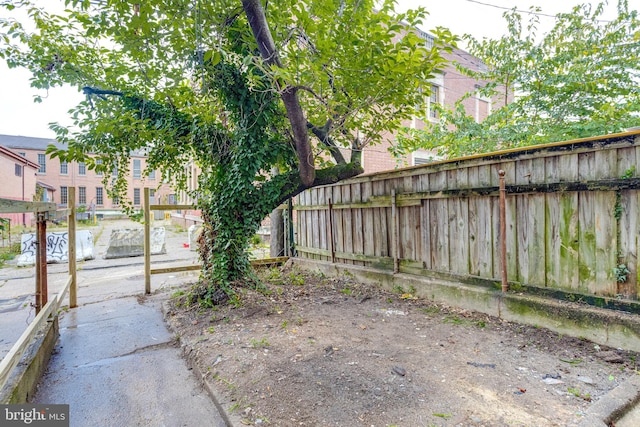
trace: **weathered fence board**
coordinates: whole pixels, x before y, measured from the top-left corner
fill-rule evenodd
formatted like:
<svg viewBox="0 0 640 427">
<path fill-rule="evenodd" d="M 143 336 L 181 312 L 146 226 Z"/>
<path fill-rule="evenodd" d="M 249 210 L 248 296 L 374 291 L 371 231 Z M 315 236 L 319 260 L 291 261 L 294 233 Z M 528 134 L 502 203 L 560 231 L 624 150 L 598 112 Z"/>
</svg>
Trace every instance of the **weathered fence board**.
<svg viewBox="0 0 640 427">
<path fill-rule="evenodd" d="M 546 227 L 546 198 L 547 194 L 529 194 L 530 210 L 531 214 L 529 218 L 530 241 L 529 260 L 529 275 L 526 283 L 546 283 L 545 271 L 546 247 L 545 233 Z M 535 158 L 531 160 L 531 166 L 529 179 L 532 184 L 542 184 L 546 183 L 546 158 Z"/>
<path fill-rule="evenodd" d="M 450 234 L 452 243 L 451 254 L 451 259 L 456 261 L 451 263 L 452 271 L 461 274 L 469 274 L 469 199 L 464 197 L 449 199 L 450 211 Z M 463 189 L 469 187 L 469 172 L 467 168 L 457 169 L 451 178 L 450 183 L 457 188 Z"/>
<path fill-rule="evenodd" d="M 319 224 L 319 210 L 313 210 L 309 212 L 309 213 L 311 223 L 315 229 Z M 315 188 L 309 191 L 310 200 L 310 204 L 315 206 L 319 205 L 318 200 L 318 195 L 319 189 Z M 310 245 L 313 247 L 320 247 L 320 233 L 312 232 L 310 235 Z"/>
<path fill-rule="evenodd" d="M 342 210 L 335 210 L 334 208 L 333 215 L 334 239 L 334 247 L 336 252 L 344 252 L 345 245 L 344 241 L 345 239 L 343 233 L 343 219 Z M 342 192 L 340 186 L 332 186 L 333 193 L 332 197 L 333 199 L 333 203 L 336 204 L 342 203 Z"/>
<path fill-rule="evenodd" d="M 329 210 L 323 210 L 319 212 L 318 219 L 317 227 L 320 232 L 317 233 L 319 241 L 318 247 L 325 250 L 329 250 L 329 246 L 327 244 L 327 235 L 326 231 L 328 226 L 328 222 L 326 218 Z M 326 199 L 325 192 L 325 188 L 318 188 L 317 199 L 318 205 L 326 205 L 329 203 Z M 320 259 L 324 259 L 324 257 L 320 257 Z"/>
<path fill-rule="evenodd" d="M 557 234 L 559 234 L 560 244 L 560 259 L 556 260 L 559 263 L 560 273 L 557 286 L 562 289 L 578 291 L 580 286 L 579 253 L 579 207 L 578 193 L 574 192 L 559 194 L 559 213 Z M 578 180 L 579 176 L 578 160 L 579 154 L 566 154 L 558 157 L 558 178 L 559 182 L 574 182 Z"/>
<path fill-rule="evenodd" d="M 340 211 L 342 218 L 342 227 L 343 225 L 342 233 L 343 237 L 344 245 L 342 250 L 347 253 L 354 253 L 353 248 L 353 234 L 352 211 L 351 209 L 344 209 Z M 349 185 L 341 186 L 342 194 L 342 202 L 347 204 L 351 202 L 351 189 Z M 353 264 L 352 260 L 346 260 L 346 263 Z"/>
<path fill-rule="evenodd" d="M 593 289 L 593 285 L 596 277 L 596 267 L 595 216 L 594 212 L 595 194 L 580 194 L 578 202 L 579 204 L 579 249 L 578 253 L 579 259 L 579 274 L 582 291 L 594 292 L 598 289 Z"/>
<path fill-rule="evenodd" d="M 627 191 L 623 191 L 620 197 L 621 211 L 619 235 L 620 236 L 619 253 L 624 255 L 620 256 L 616 263 L 623 264 L 629 269 L 629 281 L 618 283 L 618 294 L 634 298 L 638 296 L 638 286 L 636 280 L 631 280 L 638 277 L 638 249 L 637 245 L 639 232 L 638 227 L 638 217 L 639 213 L 638 206 L 639 201 L 637 192 Z"/>
<path fill-rule="evenodd" d="M 356 254 L 364 254 L 364 237 L 365 231 L 363 228 L 363 209 L 352 209 L 353 231 L 353 252 Z M 362 202 L 361 187 L 359 182 L 351 186 L 351 193 L 352 201 L 360 203 Z M 356 261 L 353 263 L 359 265 L 364 265 L 364 262 Z"/>
<path fill-rule="evenodd" d="M 528 286 L 556 289 L 563 292 L 637 298 L 640 288 L 639 248 L 640 220 L 640 131 L 621 134 L 457 159 L 423 166 L 365 176 L 300 194 L 298 206 L 298 244 L 303 247 L 302 256 L 330 260 L 330 233 L 324 231 L 332 222 L 337 262 L 392 269 L 394 257 L 398 257 L 403 271 L 417 272 L 426 270 L 497 280 L 501 273 L 501 239 L 506 239 L 506 264 L 508 280 Z M 506 203 L 505 236 L 500 235 L 498 184 L 500 170 L 504 170 L 507 189 Z M 615 268 L 623 263 L 629 270 L 629 274 L 616 277 Z M 333 220 L 329 222 L 328 199 L 333 201 Z"/>
<path fill-rule="evenodd" d="M 531 195 L 529 203 L 530 212 L 529 223 L 530 238 L 529 241 L 530 248 L 529 253 L 529 274 L 526 283 L 545 283 L 545 267 L 546 251 L 545 238 L 546 222 L 545 209 L 546 205 L 545 201 L 546 195 Z"/>
<path fill-rule="evenodd" d="M 560 195 L 556 194 L 550 194 L 546 196 L 545 213 L 545 221 L 547 229 L 549 232 L 548 238 L 545 239 L 545 268 L 544 273 L 545 275 L 544 282 L 546 286 L 559 288 L 562 287 L 561 281 L 562 273 L 562 261 L 561 259 L 562 245 L 560 230 L 561 213 L 560 208 Z"/>
<path fill-rule="evenodd" d="M 378 228 L 374 223 L 374 214 L 373 209 L 365 209 L 363 213 L 363 251 L 364 255 L 371 256 L 375 255 L 375 249 L 374 234 L 378 233 Z M 370 181 L 362 183 L 361 193 L 362 201 L 367 202 L 372 195 L 372 185 Z"/>
<path fill-rule="evenodd" d="M 432 261 L 435 270 L 444 271 L 449 271 L 450 265 L 449 261 L 450 245 L 451 241 L 449 233 L 449 208 L 447 200 L 432 201 L 433 210 L 430 213 L 432 233 Z"/>
<path fill-rule="evenodd" d="M 389 229 L 387 225 L 386 212 L 386 208 L 375 208 L 373 213 L 374 217 L 374 256 L 389 256 L 387 242 Z M 384 195 L 384 181 L 373 182 L 373 195 L 375 196 Z"/>
<path fill-rule="evenodd" d="M 431 250 L 431 234 L 429 233 L 430 223 L 430 215 L 429 210 L 430 202 L 426 199 L 420 208 L 420 232 L 421 248 L 419 257 L 419 261 L 421 261 L 425 269 L 432 269 Z"/>
<path fill-rule="evenodd" d="M 597 209 L 595 213 L 595 224 L 596 228 L 595 232 L 596 242 L 596 269 L 597 293 L 605 295 L 613 295 L 617 294 L 617 284 L 612 270 L 616 267 L 617 251 L 616 237 L 617 233 L 616 220 L 614 212 L 610 210 Z M 596 201 L 596 206 L 616 206 L 616 194 L 613 192 L 599 192 L 595 195 Z"/>
</svg>

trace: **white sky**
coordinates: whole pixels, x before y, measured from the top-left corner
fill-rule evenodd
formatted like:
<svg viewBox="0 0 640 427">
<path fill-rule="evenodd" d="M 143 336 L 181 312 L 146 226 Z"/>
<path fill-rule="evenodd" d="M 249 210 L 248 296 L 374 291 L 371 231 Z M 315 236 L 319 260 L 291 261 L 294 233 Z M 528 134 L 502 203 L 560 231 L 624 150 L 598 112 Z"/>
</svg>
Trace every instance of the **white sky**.
<svg viewBox="0 0 640 427">
<path fill-rule="evenodd" d="M 77 89 L 68 87 L 52 89 L 48 94 L 39 92 L 45 96 L 41 104 L 33 103 L 33 96 L 38 92 L 29 86 L 29 73 L 23 70 L 9 69 L 0 58 L 0 134 L 31 136 L 35 137 L 54 138 L 56 134 L 47 126 L 51 122 L 58 122 L 62 124 L 71 124 L 66 112 L 83 99 Z M 502 16 L 505 8 L 516 7 L 521 10 L 529 10 L 529 6 L 540 6 L 543 13 L 551 15 L 571 10 L 573 5 L 586 2 L 596 4 L 598 1 L 562 0 L 399 0 L 398 11 L 421 6 L 425 7 L 430 13 L 423 29 L 429 30 L 438 26 L 448 27 L 454 34 L 460 35 L 468 33 L 477 38 L 499 38 L 506 30 L 506 25 Z M 613 17 L 615 13 L 616 0 L 609 0 L 605 19 Z M 553 24 L 553 18 L 541 17 L 541 29 L 550 28 Z M 630 9 L 640 10 L 640 0 L 629 0 Z M 0 10 L 0 16 L 5 13 Z"/>
</svg>

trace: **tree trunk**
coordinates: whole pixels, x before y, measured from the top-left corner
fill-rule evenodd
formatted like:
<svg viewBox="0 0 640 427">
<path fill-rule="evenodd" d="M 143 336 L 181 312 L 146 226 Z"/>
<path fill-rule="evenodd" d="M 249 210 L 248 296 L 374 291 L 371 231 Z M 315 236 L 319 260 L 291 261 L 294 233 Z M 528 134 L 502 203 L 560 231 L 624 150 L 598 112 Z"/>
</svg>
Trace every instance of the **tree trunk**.
<svg viewBox="0 0 640 427">
<path fill-rule="evenodd" d="M 283 210 L 276 208 L 271 212 L 270 219 L 270 256 L 275 257 L 284 256 L 284 233 Z M 271 169 L 271 175 L 274 176 L 279 174 L 279 170 L 276 166 Z"/>
<path fill-rule="evenodd" d="M 272 212 L 270 216 L 270 256 L 275 257 L 284 256 L 284 225 L 283 210 L 275 208 Z"/>
<path fill-rule="evenodd" d="M 307 129 L 307 121 L 297 96 L 297 90 L 289 86 L 279 87 L 280 93 L 291 127 L 298 161 L 299 173 L 302 183 L 308 187 L 313 184 L 316 174 L 313 155 Z M 260 0 L 242 0 L 243 7 L 261 54 L 262 58 L 267 65 L 283 68 L 266 19 L 265 13 Z"/>
</svg>

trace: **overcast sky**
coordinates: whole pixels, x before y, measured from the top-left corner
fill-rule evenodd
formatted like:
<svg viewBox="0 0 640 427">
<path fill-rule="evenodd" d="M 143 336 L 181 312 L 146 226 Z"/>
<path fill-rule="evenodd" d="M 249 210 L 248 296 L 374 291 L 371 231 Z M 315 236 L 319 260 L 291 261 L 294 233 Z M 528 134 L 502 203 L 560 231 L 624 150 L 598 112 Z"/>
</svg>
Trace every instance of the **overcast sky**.
<svg viewBox="0 0 640 427">
<path fill-rule="evenodd" d="M 33 96 L 38 92 L 29 86 L 29 73 L 15 69 L 9 70 L 4 62 L 0 58 L 0 134 L 31 136 L 35 137 L 54 138 L 56 134 L 47 127 L 49 122 L 71 123 L 66 114 L 68 110 L 82 100 L 82 95 L 74 88 L 57 88 L 50 91 L 41 104 L 33 103 Z M 540 6 L 544 14 L 553 15 L 571 10 L 572 6 L 581 2 L 576 0 L 411 0 L 399 0 L 399 11 L 423 5 L 430 13 L 423 29 L 427 30 L 440 26 L 448 27 L 454 34 L 462 35 L 468 33 L 477 38 L 498 38 L 507 30 L 502 15 L 506 9 L 516 7 L 521 10 L 528 11 L 530 6 Z M 614 17 L 617 0 L 609 0 L 606 18 Z M 553 18 L 541 16 L 541 29 L 550 28 L 553 24 Z M 640 0 L 628 0 L 631 9 L 640 9 Z M 594 4 L 598 1 L 581 1 Z"/>
</svg>

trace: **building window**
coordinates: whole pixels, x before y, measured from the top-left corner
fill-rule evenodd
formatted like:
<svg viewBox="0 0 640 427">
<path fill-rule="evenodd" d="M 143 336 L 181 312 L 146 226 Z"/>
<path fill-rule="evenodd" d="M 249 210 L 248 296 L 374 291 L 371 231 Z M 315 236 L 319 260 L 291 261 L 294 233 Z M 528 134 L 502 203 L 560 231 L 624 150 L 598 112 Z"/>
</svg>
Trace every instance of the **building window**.
<svg viewBox="0 0 640 427">
<path fill-rule="evenodd" d="M 68 203 L 68 187 L 64 186 L 61 186 L 60 190 L 61 202 L 62 205 L 67 205 Z"/>
<path fill-rule="evenodd" d="M 422 151 L 414 151 L 411 156 L 412 158 L 411 165 L 415 166 L 427 164 L 445 159 L 443 157 L 433 153 L 434 152 Z"/>
<path fill-rule="evenodd" d="M 138 159 L 134 159 L 133 162 L 133 178 L 136 179 L 140 179 L 141 177 L 141 161 Z"/>
<path fill-rule="evenodd" d="M 104 205 L 103 204 L 103 188 L 101 187 L 96 187 L 96 204 L 100 206 Z"/>
<path fill-rule="evenodd" d="M 119 198 L 116 194 L 113 198 L 113 206 L 119 206 Z"/>
<path fill-rule="evenodd" d="M 435 37 L 423 31 L 419 30 L 417 30 L 419 37 L 425 40 L 425 48 L 429 50 L 433 48 L 434 46 L 435 41 Z"/>
<path fill-rule="evenodd" d="M 68 165 L 67 161 L 62 161 L 61 159 L 60 166 L 60 174 L 63 175 L 68 175 Z"/>
<path fill-rule="evenodd" d="M 413 160 L 413 164 L 414 166 L 427 164 L 432 163 L 435 161 L 434 157 L 423 157 L 415 156 L 414 154 Z"/>
<path fill-rule="evenodd" d="M 133 201 L 136 206 L 140 205 L 140 190 L 139 188 L 135 188 L 134 190 L 134 194 Z"/>
<path fill-rule="evenodd" d="M 439 86 L 435 85 L 431 85 L 430 97 L 429 102 L 429 117 L 433 119 L 438 119 L 438 111 L 433 107 L 440 104 L 440 90 Z"/>
<path fill-rule="evenodd" d="M 15 164 L 15 176 L 21 177 L 22 175 L 22 169 L 23 169 L 22 165 L 18 164 Z"/>
<path fill-rule="evenodd" d="M 38 172 L 43 174 L 46 173 L 46 158 L 45 154 L 40 154 L 40 153 L 36 156 L 38 156 L 38 160 L 39 168 Z"/>
<path fill-rule="evenodd" d="M 118 175 L 118 168 L 117 164 L 114 164 L 112 171 L 112 177 L 117 177 Z"/>
<path fill-rule="evenodd" d="M 84 162 L 79 162 L 78 167 L 79 168 L 78 171 L 79 176 L 85 176 L 86 174 L 86 166 Z"/>
<path fill-rule="evenodd" d="M 101 159 L 97 159 L 95 160 L 96 170 L 96 175 L 99 176 L 103 176 L 102 166 L 103 162 Z"/>
<path fill-rule="evenodd" d="M 79 187 L 78 197 L 78 201 L 80 205 L 86 205 L 86 187 Z"/>
<path fill-rule="evenodd" d="M 49 200 L 49 190 L 48 190 L 40 185 L 38 184 L 36 184 L 36 194 L 39 193 L 42 195 L 40 201 L 44 202 L 48 202 Z"/>
<path fill-rule="evenodd" d="M 156 170 L 154 169 L 149 172 L 148 178 L 151 180 L 155 180 L 156 178 Z"/>
<path fill-rule="evenodd" d="M 155 204 L 155 189 L 150 189 L 150 204 Z"/>
</svg>

